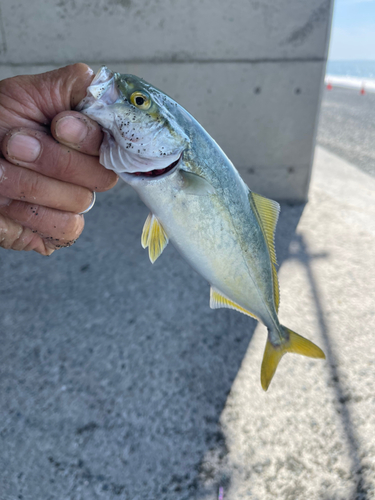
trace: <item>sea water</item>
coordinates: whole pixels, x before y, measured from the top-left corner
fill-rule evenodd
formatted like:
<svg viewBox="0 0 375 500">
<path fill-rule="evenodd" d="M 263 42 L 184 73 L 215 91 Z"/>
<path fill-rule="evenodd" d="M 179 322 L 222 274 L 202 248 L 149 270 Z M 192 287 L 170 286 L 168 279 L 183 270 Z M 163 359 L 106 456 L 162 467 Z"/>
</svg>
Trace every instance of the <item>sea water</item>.
<svg viewBox="0 0 375 500">
<path fill-rule="evenodd" d="M 334 61 L 328 60 L 326 70 L 325 83 L 335 86 L 358 89 L 363 89 L 366 91 L 375 92 L 375 61 L 368 60 L 366 61 Z"/>
</svg>

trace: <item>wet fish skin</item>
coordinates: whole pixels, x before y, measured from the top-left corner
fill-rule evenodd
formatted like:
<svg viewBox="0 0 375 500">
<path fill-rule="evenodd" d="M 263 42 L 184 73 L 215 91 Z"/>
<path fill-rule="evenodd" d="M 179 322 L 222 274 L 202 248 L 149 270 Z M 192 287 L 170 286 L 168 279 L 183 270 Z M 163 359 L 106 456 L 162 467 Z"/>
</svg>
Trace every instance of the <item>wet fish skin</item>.
<svg viewBox="0 0 375 500">
<path fill-rule="evenodd" d="M 123 180 L 134 188 L 151 212 L 145 224 L 142 236 L 142 245 L 149 248 L 150 261 L 154 262 L 162 252 L 169 240 L 192 267 L 211 284 L 210 306 L 232 308 L 259 320 L 268 328 L 268 337 L 261 369 L 261 382 L 263 389 L 267 390 L 281 357 L 287 352 L 296 352 L 310 357 L 325 358 L 324 354 L 319 347 L 279 323 L 277 313 L 279 302 L 279 287 L 277 278 L 274 237 L 279 211 L 279 204 L 250 191 L 233 165 L 218 145 L 192 116 L 171 98 L 151 85 L 132 75 L 120 75 L 103 67 L 97 75 L 78 109 L 102 125 L 105 136 L 101 149 L 100 160 L 104 166 L 117 172 Z"/>
</svg>

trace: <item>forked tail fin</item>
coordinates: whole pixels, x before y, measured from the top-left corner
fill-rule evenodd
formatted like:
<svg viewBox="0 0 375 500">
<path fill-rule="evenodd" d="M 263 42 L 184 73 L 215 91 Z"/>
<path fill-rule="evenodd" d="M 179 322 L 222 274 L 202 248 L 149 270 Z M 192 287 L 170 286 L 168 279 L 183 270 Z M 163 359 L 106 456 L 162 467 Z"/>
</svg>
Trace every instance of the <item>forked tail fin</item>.
<svg viewBox="0 0 375 500">
<path fill-rule="evenodd" d="M 263 389 L 267 391 L 282 356 L 288 352 L 300 354 L 308 357 L 325 359 L 325 354 L 321 349 L 312 342 L 289 329 L 281 325 L 284 334 L 283 337 L 284 340 L 280 346 L 274 346 L 268 338 L 265 349 L 261 369 L 261 384 Z"/>
</svg>

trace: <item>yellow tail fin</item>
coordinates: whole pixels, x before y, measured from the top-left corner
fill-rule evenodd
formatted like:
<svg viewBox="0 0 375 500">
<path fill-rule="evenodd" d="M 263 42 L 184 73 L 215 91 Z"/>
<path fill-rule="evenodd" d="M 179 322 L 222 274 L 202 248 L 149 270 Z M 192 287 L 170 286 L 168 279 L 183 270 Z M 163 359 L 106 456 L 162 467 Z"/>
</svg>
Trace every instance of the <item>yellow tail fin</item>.
<svg viewBox="0 0 375 500">
<path fill-rule="evenodd" d="M 282 356 L 288 352 L 295 353 L 314 358 L 325 358 L 325 354 L 320 348 L 310 341 L 289 329 L 282 326 L 282 328 L 285 333 L 285 341 L 279 346 L 275 347 L 268 338 L 264 353 L 261 370 L 261 384 L 263 389 L 267 391 Z"/>
</svg>

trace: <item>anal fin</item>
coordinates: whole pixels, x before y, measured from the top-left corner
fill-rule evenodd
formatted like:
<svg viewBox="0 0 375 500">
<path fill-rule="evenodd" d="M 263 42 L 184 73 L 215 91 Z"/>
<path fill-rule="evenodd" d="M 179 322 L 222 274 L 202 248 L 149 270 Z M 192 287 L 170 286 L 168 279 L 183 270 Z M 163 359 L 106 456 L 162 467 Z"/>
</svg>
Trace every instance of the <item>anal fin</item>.
<svg viewBox="0 0 375 500">
<path fill-rule="evenodd" d="M 168 243 L 169 239 L 162 226 L 156 217 L 151 212 L 147 218 L 144 225 L 141 240 L 141 242 L 143 249 L 148 247 L 150 260 L 153 264 L 161 254 Z"/>
<path fill-rule="evenodd" d="M 232 309 L 247 315 L 255 319 L 259 319 L 256 316 L 244 308 L 243 308 L 223 295 L 212 287 L 211 286 L 210 293 L 210 308 L 214 309 L 223 308 L 227 308 Z"/>
</svg>

